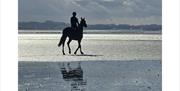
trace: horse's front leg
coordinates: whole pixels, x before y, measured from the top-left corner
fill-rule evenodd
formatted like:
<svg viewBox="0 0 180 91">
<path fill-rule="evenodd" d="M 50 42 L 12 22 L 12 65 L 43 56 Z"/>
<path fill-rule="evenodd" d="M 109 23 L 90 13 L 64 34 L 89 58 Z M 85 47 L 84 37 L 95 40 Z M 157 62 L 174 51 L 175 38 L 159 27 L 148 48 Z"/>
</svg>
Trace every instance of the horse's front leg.
<svg viewBox="0 0 180 91">
<path fill-rule="evenodd" d="M 81 44 L 81 41 L 78 41 L 79 46 L 81 54 L 85 54 L 82 52 Z"/>
<path fill-rule="evenodd" d="M 82 52 L 81 45 L 81 40 L 78 40 L 78 47 L 74 53 L 75 55 L 80 47 L 80 50 L 81 54 L 85 54 Z"/>
<path fill-rule="evenodd" d="M 78 47 L 75 51 L 74 54 L 76 54 L 79 48 L 79 44 Z"/>
<path fill-rule="evenodd" d="M 78 41 L 78 47 L 75 51 L 74 53 L 75 55 L 80 47 L 79 40 Z"/>
<path fill-rule="evenodd" d="M 71 43 L 72 39 L 69 39 L 69 41 L 67 43 L 69 50 L 69 54 L 71 54 L 70 41 Z"/>
</svg>

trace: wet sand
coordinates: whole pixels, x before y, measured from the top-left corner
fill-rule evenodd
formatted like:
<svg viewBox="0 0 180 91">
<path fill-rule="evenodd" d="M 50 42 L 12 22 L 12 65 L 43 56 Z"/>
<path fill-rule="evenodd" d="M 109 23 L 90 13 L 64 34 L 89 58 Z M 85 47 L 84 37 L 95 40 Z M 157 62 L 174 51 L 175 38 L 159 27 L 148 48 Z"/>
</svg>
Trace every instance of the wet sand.
<svg viewBox="0 0 180 91">
<path fill-rule="evenodd" d="M 78 51 L 77 55 L 72 54 L 68 54 L 67 46 L 65 47 L 65 51 L 67 55 L 62 55 L 61 48 L 58 48 L 57 45 L 59 41 L 60 36 L 56 34 L 44 34 L 46 35 L 38 34 L 24 34 L 19 36 L 19 50 L 18 81 L 18 91 L 162 91 L 162 79 L 161 51 L 162 43 L 161 39 L 161 35 L 138 35 L 130 34 L 125 35 L 107 34 L 90 34 L 84 35 L 84 39 L 82 41 L 82 48 L 85 54 L 81 55 Z M 83 78 L 87 83 L 86 85 L 74 87 L 72 86 L 72 82 L 66 81 L 63 79 L 61 71 L 62 63 L 65 63 L 67 69 L 67 62 L 70 62 L 70 66 L 73 68 L 77 68 L 79 60 L 81 63 L 81 67 L 83 71 Z M 71 46 L 73 53 L 77 46 L 77 41 L 72 41 Z M 84 90 L 78 90 L 82 88 Z"/>
<path fill-rule="evenodd" d="M 82 41 L 82 49 L 85 54 L 81 55 L 78 51 L 77 55 L 72 54 L 68 54 L 67 44 L 66 46 L 65 44 L 65 51 L 66 55 L 62 55 L 62 50 L 61 52 L 62 47 L 57 47 L 57 45 L 59 41 L 60 36 L 56 34 L 57 35 L 50 34 L 40 35 L 32 34 L 28 35 L 24 34 L 26 35 L 20 35 L 19 38 L 19 61 L 75 61 L 104 60 L 161 60 L 161 50 L 162 52 L 161 45 L 162 47 L 161 35 L 132 35 L 130 34 L 126 35 L 106 34 L 105 35 L 101 34 L 88 34 L 84 35 L 84 37 Z M 73 53 L 77 47 L 77 41 L 72 41 L 70 45 Z"/>
</svg>

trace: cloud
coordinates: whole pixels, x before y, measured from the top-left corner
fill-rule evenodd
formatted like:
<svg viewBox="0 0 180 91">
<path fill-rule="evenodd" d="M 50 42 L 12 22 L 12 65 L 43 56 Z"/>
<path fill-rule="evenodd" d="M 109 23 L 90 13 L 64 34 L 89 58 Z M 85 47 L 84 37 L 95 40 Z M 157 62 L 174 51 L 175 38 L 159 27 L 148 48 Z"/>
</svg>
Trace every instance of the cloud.
<svg viewBox="0 0 180 91">
<path fill-rule="evenodd" d="M 133 22 L 138 24 L 139 22 L 144 23 L 148 23 L 148 21 L 151 22 L 161 24 L 161 20 L 162 12 L 161 14 L 162 6 L 162 1 L 160 0 L 19 0 L 19 21 L 31 21 L 35 20 L 37 21 L 54 20 L 59 21 L 68 22 L 72 12 L 75 11 L 78 13 L 78 17 L 86 17 L 89 21 L 87 22 L 92 23 L 122 23 L 122 21 L 126 21 L 126 23 L 131 23 L 136 20 L 142 20 L 140 21 Z"/>
</svg>

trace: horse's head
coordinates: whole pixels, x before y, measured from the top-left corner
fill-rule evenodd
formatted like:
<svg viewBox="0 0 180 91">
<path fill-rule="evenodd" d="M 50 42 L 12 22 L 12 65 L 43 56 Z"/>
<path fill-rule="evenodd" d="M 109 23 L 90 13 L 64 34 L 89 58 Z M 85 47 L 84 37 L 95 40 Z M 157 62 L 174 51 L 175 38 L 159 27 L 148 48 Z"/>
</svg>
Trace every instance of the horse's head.
<svg viewBox="0 0 180 91">
<path fill-rule="evenodd" d="M 85 18 L 81 18 L 81 22 L 80 23 L 83 27 L 87 27 L 86 21 Z"/>
</svg>

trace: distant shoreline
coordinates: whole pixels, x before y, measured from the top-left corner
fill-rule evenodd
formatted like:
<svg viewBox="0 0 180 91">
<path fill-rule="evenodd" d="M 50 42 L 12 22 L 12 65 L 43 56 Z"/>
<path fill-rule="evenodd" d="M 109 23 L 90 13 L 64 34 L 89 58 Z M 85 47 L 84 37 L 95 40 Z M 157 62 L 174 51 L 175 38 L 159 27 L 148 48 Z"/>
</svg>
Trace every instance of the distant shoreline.
<svg viewBox="0 0 180 91">
<path fill-rule="evenodd" d="M 106 31 L 98 30 L 100 31 L 94 30 L 87 30 L 89 31 L 86 30 L 82 33 L 87 34 L 160 34 L 161 36 L 162 32 L 160 30 L 158 31 L 145 31 L 141 30 L 143 31 L 139 31 L 133 30 L 134 31 L 129 30 L 115 31 L 114 30 L 110 31 Z M 50 30 L 52 31 L 46 30 L 20 30 L 19 29 L 18 34 L 62 34 L 62 31 L 54 31 Z"/>
</svg>

